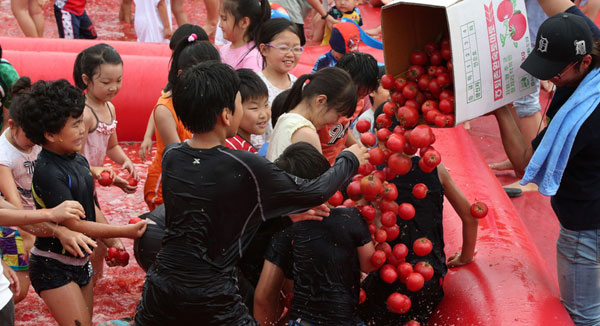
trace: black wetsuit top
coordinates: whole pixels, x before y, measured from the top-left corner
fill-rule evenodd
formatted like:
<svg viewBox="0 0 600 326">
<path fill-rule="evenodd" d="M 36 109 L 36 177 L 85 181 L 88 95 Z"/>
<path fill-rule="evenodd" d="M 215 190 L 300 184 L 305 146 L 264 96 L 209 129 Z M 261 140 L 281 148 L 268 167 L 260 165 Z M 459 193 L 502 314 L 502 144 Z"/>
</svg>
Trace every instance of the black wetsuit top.
<svg viewBox="0 0 600 326">
<path fill-rule="evenodd" d="M 356 208 L 333 208 L 329 216 L 322 221 L 305 221 L 296 223 L 275 235 L 265 256 L 267 260 L 282 268 L 286 277 L 294 280 L 294 294 L 290 314 L 290 320 L 303 319 L 314 325 L 356 325 L 359 320 L 357 310 L 360 286 L 360 264 L 357 249 L 371 241 L 371 235 L 364 219 Z"/>
<path fill-rule="evenodd" d="M 45 149 L 42 149 L 38 156 L 35 169 L 32 180 L 32 189 L 35 202 L 37 208 L 52 208 L 57 206 L 67 200 L 74 200 L 79 202 L 83 206 L 85 213 L 85 220 L 95 222 L 96 218 L 95 214 L 94 197 L 94 180 L 89 169 L 89 165 L 84 156 L 78 153 L 67 155 L 59 155 Z M 58 238 L 52 237 L 37 237 L 35 243 L 35 247 L 44 251 L 50 251 L 72 257 L 62 246 Z"/>
<path fill-rule="evenodd" d="M 162 183 L 167 225 L 162 247 L 153 266 L 148 272 L 142 298 L 136 316 L 136 325 L 165 325 L 180 322 L 187 324 L 200 323 L 204 325 L 257 325 L 256 321 L 250 316 L 237 291 L 236 264 L 250 242 L 255 232 L 263 221 L 302 211 L 323 203 L 357 170 L 359 164 L 355 156 L 348 152 L 342 152 L 333 167 L 315 180 L 306 180 L 289 175 L 265 159 L 250 152 L 233 150 L 220 145 L 209 149 L 195 149 L 184 143 L 170 145 L 165 149 L 162 164 L 163 178 Z"/>
</svg>

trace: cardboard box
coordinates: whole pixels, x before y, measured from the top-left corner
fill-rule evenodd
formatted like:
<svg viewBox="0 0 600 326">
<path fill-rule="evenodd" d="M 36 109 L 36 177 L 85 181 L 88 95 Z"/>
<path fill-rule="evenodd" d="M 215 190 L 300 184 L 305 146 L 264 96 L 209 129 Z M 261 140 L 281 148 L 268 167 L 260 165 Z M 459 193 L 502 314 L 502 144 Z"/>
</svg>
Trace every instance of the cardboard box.
<svg viewBox="0 0 600 326">
<path fill-rule="evenodd" d="M 515 41 L 510 36 L 508 20 L 500 22 L 496 11 L 502 0 L 398 0 L 383 7 L 381 13 L 382 31 L 385 61 L 387 73 L 396 76 L 402 75 L 410 65 L 409 58 L 413 51 L 420 49 L 429 41 L 436 41 L 449 35 L 451 44 L 453 67 L 454 88 L 456 107 L 456 124 L 482 115 L 531 93 L 535 90 L 534 78 L 521 69 L 520 65 L 531 51 L 532 47 L 527 24 L 522 37 Z M 520 10 L 526 18 L 524 0 L 512 0 L 514 10 Z"/>
</svg>

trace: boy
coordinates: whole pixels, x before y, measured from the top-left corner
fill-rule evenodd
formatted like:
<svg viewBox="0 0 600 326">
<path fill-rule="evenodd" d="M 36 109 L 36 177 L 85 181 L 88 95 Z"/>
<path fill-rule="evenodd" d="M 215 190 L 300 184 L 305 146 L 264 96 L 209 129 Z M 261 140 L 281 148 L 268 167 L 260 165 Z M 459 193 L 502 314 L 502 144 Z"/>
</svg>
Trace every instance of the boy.
<svg viewBox="0 0 600 326">
<path fill-rule="evenodd" d="M 356 6 L 356 0 L 335 0 L 335 6 L 329 10 L 328 14 L 337 20 L 341 20 L 342 18 L 346 18 L 350 19 L 360 26 L 364 25 L 363 23 L 360 11 Z M 328 44 L 330 40 L 331 34 L 331 30 L 329 26 L 325 25 L 321 45 L 323 46 Z M 323 31 L 323 28 L 319 28 L 319 32 Z M 314 35 L 313 40 L 318 41 L 318 39 L 315 39 Z"/>
<path fill-rule="evenodd" d="M 97 39 L 97 34 L 95 28 L 85 9 L 86 0 L 55 0 L 54 5 L 54 12 L 60 38 L 71 39 Z"/>
<path fill-rule="evenodd" d="M 236 135 L 243 115 L 238 77 L 231 67 L 220 62 L 210 61 L 195 65 L 183 73 L 173 91 L 173 103 L 177 116 L 193 135 L 192 139 L 182 143 L 168 145 L 164 152 L 162 181 L 166 216 L 166 231 L 161 249 L 148 273 L 135 318 L 135 325 L 157 325 L 196 324 L 201 320 L 203 325 L 257 325 L 239 296 L 236 264 L 262 222 L 313 207 L 331 196 L 354 172 L 367 155 L 365 149 L 355 146 L 340 155 L 335 165 L 318 179 L 309 181 L 288 175 L 260 156 L 244 151 L 232 150 L 225 147 L 226 138 Z"/>
<path fill-rule="evenodd" d="M 258 152 L 256 148 L 250 143 L 250 137 L 252 134 L 261 135 L 265 133 L 271 115 L 271 111 L 268 101 L 268 90 L 266 85 L 258 75 L 251 70 L 242 68 L 236 71 L 240 80 L 240 92 L 242 99 L 243 112 L 243 117 L 236 135 L 226 140 L 226 146 L 232 149 L 245 150 L 254 153 Z"/>
<path fill-rule="evenodd" d="M 340 22 L 333 27 L 329 41 L 329 43 L 331 50 L 318 58 L 313 68 L 312 73 L 323 68 L 335 66 L 339 59 L 347 53 L 354 52 L 358 52 L 360 37 L 360 33 L 357 26 L 348 22 Z"/>
<path fill-rule="evenodd" d="M 335 66 L 348 72 L 352 78 L 357 90 L 357 98 L 359 99 L 354 114 L 349 118 L 345 116 L 341 117 L 336 124 L 329 124 L 318 130 L 323 155 L 333 164 L 335 158 L 342 150 L 345 145 L 347 147 L 359 143 L 348 130 L 354 119 L 361 113 L 364 106 L 364 98 L 378 87 L 378 69 L 377 62 L 371 54 L 351 52 L 343 56 Z"/>
<path fill-rule="evenodd" d="M 374 248 L 368 228 L 364 219 L 356 208 L 331 208 L 330 216 L 320 222 L 306 221 L 296 223 L 275 235 L 265 255 L 264 267 L 255 294 L 255 316 L 262 325 L 270 325 L 278 319 L 280 312 L 276 308 L 283 277 L 294 280 L 293 298 L 290 315 L 293 325 L 356 325 L 360 283 L 360 270 L 367 273 L 376 270 L 370 261 Z M 289 146 L 274 164 L 287 172 L 308 179 L 316 178 L 329 169 L 329 162 L 311 145 L 305 142 L 299 142 Z"/>
<path fill-rule="evenodd" d="M 378 78 L 379 84 L 377 88 L 369 94 L 369 99 L 371 104 L 371 108 L 366 110 L 356 119 L 354 121 L 351 128 L 354 137 L 361 145 L 360 138 L 360 134 L 355 128 L 357 122 L 364 119 L 370 122 L 371 126 L 369 132 L 374 133 L 375 123 L 376 117 L 374 111 L 381 107 L 389 100 L 390 96 L 390 92 L 382 86 L 381 82 L 381 78 L 385 73 L 385 67 L 382 66 L 378 67 L 379 71 Z"/>
</svg>

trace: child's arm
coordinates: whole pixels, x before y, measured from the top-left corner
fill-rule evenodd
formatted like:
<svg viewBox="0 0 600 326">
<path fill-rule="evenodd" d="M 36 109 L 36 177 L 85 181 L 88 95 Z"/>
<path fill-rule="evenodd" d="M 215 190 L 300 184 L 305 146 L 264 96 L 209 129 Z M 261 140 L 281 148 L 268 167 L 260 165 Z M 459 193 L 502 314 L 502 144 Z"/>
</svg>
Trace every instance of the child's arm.
<svg viewBox="0 0 600 326">
<path fill-rule="evenodd" d="M 146 229 L 146 224 L 145 219 L 135 224 L 132 224 L 120 226 L 82 220 L 75 221 L 73 220 L 69 220 L 62 223 L 65 226 L 74 231 L 80 232 L 92 238 L 130 238 L 134 239 L 142 236 Z"/>
<path fill-rule="evenodd" d="M 26 210 L 4 209 L 0 209 L 0 225 L 15 226 L 19 226 L 31 224 L 35 224 L 45 222 L 53 222 L 58 223 L 67 222 L 71 220 L 78 221 L 82 218 L 85 218 L 85 214 L 83 208 L 78 202 L 69 200 L 51 209 Z"/>
<path fill-rule="evenodd" d="M 148 121 L 147 126 L 142 143 L 141 143 L 139 151 L 139 156 L 142 161 L 144 161 L 148 158 L 151 153 L 152 145 L 152 140 L 154 133 L 155 129 L 154 118 L 154 111 L 152 111 Z"/>
<path fill-rule="evenodd" d="M 0 263 L 2 264 L 3 272 L 4 276 L 6 277 L 10 284 L 9 287 L 13 294 L 17 294 L 20 288 L 19 280 L 16 274 L 7 264 L 3 259 L 0 259 Z"/>
<path fill-rule="evenodd" d="M 126 154 L 118 143 L 116 131 L 111 134 L 107 146 L 107 156 L 114 161 L 122 166 L 123 169 L 127 170 L 134 179 L 139 180 L 139 177 L 135 168 L 131 160 Z"/>
<path fill-rule="evenodd" d="M 371 262 L 371 257 L 375 251 L 375 248 L 372 241 L 369 242 L 362 246 L 357 248 L 360 263 L 361 271 L 365 273 L 369 273 L 378 269 Z"/>
<path fill-rule="evenodd" d="M 177 130 L 177 125 L 176 121 L 171 112 L 167 107 L 162 105 L 158 105 L 154 112 L 154 117 L 155 127 L 163 142 L 167 146 L 172 143 L 178 143 L 182 141 L 179 137 Z"/>
<path fill-rule="evenodd" d="M 157 5 L 157 7 L 164 32 L 163 33 L 165 39 L 170 39 L 173 33 L 171 29 L 170 24 L 168 17 L 167 7 L 165 1 L 166 0 L 160 0 Z"/>
<path fill-rule="evenodd" d="M 83 234 L 78 232 L 72 231 L 67 228 L 66 227 L 49 222 L 48 222 L 31 225 L 25 225 L 21 227 L 28 232 L 38 237 L 57 237 L 65 250 L 74 256 L 85 257 L 82 248 L 89 254 L 92 254 L 92 249 L 90 247 L 94 248 L 98 246 L 95 241 Z"/>
<path fill-rule="evenodd" d="M 533 155 L 533 149 L 531 145 L 526 142 L 512 115 L 507 106 L 504 106 L 493 112 L 497 120 L 499 127 L 503 145 L 508 157 L 512 164 L 517 177 L 523 176 L 525 169 Z"/>
<path fill-rule="evenodd" d="M 291 143 L 306 142 L 310 144 L 314 147 L 322 154 L 322 148 L 320 140 L 318 134 L 312 129 L 308 127 L 302 127 L 294 132 L 291 138 Z"/>
<path fill-rule="evenodd" d="M 473 259 L 476 244 L 478 227 L 478 221 L 470 214 L 470 203 L 461 191 L 456 185 L 445 167 L 441 163 L 438 167 L 438 175 L 444 188 L 445 195 L 461 219 L 463 226 L 462 234 L 463 236 L 463 243 L 461 252 L 451 256 L 448 260 L 448 267 L 456 267 L 470 263 Z"/>
<path fill-rule="evenodd" d="M 10 167 L 5 165 L 0 165 L 0 179 L 3 182 L 0 182 L 0 191 L 6 200 L 14 206 L 19 209 L 23 209 L 22 202 L 13 177 L 12 171 Z"/>
<path fill-rule="evenodd" d="M 254 294 L 254 318 L 258 321 L 260 325 L 275 325 L 281 315 L 282 311 L 279 302 L 280 293 L 284 280 L 284 275 L 281 268 L 265 259 L 263 268 Z"/>
</svg>

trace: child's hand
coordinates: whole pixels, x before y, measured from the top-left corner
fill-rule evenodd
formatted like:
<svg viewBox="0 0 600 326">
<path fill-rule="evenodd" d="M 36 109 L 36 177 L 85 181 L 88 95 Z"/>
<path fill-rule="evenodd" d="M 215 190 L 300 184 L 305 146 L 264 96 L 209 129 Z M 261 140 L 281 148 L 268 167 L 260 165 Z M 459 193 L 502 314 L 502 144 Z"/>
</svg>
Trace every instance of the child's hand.
<svg viewBox="0 0 600 326">
<path fill-rule="evenodd" d="M 135 168 L 131 160 L 128 159 L 127 161 L 123 163 L 122 168 L 128 171 L 131 176 L 136 180 L 139 181 L 139 177 Z"/>
<path fill-rule="evenodd" d="M 165 29 L 164 27 L 164 38 L 166 39 L 170 39 L 173 34 L 173 32 L 170 28 L 166 27 Z"/>
<path fill-rule="evenodd" d="M 349 151 L 355 155 L 359 161 L 359 165 L 362 165 L 366 163 L 369 156 L 367 148 L 364 147 L 358 144 L 355 144 L 344 150 Z"/>
<path fill-rule="evenodd" d="M 142 220 L 139 222 L 134 224 L 130 224 L 126 226 L 123 226 L 123 228 L 126 228 L 125 234 L 123 237 L 134 239 L 140 238 L 145 232 L 146 230 L 147 225 L 146 220 Z"/>
<path fill-rule="evenodd" d="M 14 295 L 18 295 L 20 287 L 19 280 L 15 272 L 2 260 L 1 259 L 1 263 L 3 268 L 3 273 L 4 275 L 8 280 L 10 284 L 9 287 L 11 291 L 12 291 Z"/>
<path fill-rule="evenodd" d="M 455 253 L 455 254 L 448 258 L 447 263 L 448 268 L 452 268 L 462 266 L 471 263 L 473 260 L 473 258 L 469 259 L 465 259 L 462 257 L 460 252 Z"/>
<path fill-rule="evenodd" d="M 118 176 L 116 176 L 113 182 L 114 185 L 120 188 L 126 193 L 130 194 L 135 192 L 137 188 L 136 186 L 131 186 L 128 181 Z"/>
<path fill-rule="evenodd" d="M 105 257 L 105 261 L 109 267 L 124 266 L 128 265 L 128 260 L 129 256 L 121 241 L 118 239 L 110 239 L 115 241 L 109 241 L 113 244 L 109 248 Z M 108 239 L 105 239 L 105 243 Z"/>
<path fill-rule="evenodd" d="M 140 146 L 139 153 L 138 151 L 139 156 L 142 161 L 146 161 L 146 159 L 150 157 L 151 152 L 153 143 L 151 138 L 144 138 Z"/>
<path fill-rule="evenodd" d="M 114 179 L 115 177 L 115 173 L 111 168 L 107 167 L 90 167 L 90 172 L 91 172 L 94 179 L 99 179 L 101 174 L 106 171 L 107 172 L 111 173 L 110 174 L 111 179 Z"/>
<path fill-rule="evenodd" d="M 51 214 L 50 221 L 57 223 L 61 223 L 68 219 L 85 219 L 85 212 L 83 208 L 80 203 L 76 201 L 69 200 L 63 202 L 58 206 L 55 207 L 50 210 L 50 216 Z"/>
<path fill-rule="evenodd" d="M 62 227 L 60 232 L 57 233 L 57 237 L 66 251 L 75 256 L 82 257 L 86 257 L 82 250 L 82 247 L 88 254 L 92 254 L 92 250 L 90 247 L 96 248 L 97 246 L 96 242 L 82 233 L 76 232 L 64 227 Z"/>
<path fill-rule="evenodd" d="M 294 224 L 296 222 L 308 220 L 313 220 L 322 221 L 323 217 L 328 217 L 330 210 L 325 203 L 321 205 L 313 208 L 307 211 L 300 213 L 288 215 Z"/>
</svg>

